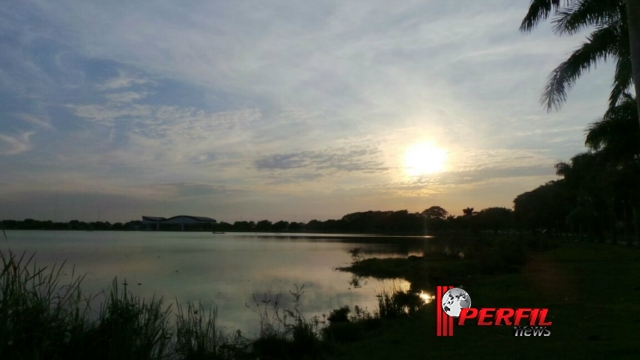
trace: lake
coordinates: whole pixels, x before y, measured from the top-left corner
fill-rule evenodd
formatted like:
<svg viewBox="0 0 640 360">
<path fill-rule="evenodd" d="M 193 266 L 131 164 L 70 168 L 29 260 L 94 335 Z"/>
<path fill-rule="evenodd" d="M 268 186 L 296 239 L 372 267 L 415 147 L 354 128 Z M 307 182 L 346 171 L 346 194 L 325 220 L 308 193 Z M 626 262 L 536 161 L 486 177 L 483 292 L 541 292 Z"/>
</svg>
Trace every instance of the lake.
<svg viewBox="0 0 640 360">
<path fill-rule="evenodd" d="M 67 261 L 64 279 L 71 279 L 73 265 L 77 274 L 86 274 L 82 290 L 95 294 L 109 288 L 113 279 L 117 276 L 120 287 L 126 278 L 128 289 L 137 295 L 147 298 L 162 296 L 166 303 L 191 301 L 216 306 L 218 310 L 218 324 L 230 331 L 238 329 L 250 335 L 255 335 L 259 328 L 259 317 L 256 313 L 254 298 L 261 300 L 266 296 L 272 298 L 280 293 L 282 307 L 292 306 L 290 292 L 304 284 L 304 293 L 300 300 L 300 309 L 306 317 L 324 314 L 345 305 L 358 305 L 371 311 L 377 308 L 376 293 L 392 287 L 408 289 L 409 284 L 404 280 L 384 281 L 372 279 L 361 279 L 357 288 L 352 285 L 352 274 L 333 270 L 351 263 L 350 249 L 361 246 L 366 256 L 388 257 L 395 256 L 422 255 L 427 238 L 307 234 L 278 234 L 185 232 L 49 231 L 15 231 L 7 231 L 8 240 L 0 238 L 2 251 L 36 253 L 34 258 L 38 265 L 49 266 Z"/>
</svg>

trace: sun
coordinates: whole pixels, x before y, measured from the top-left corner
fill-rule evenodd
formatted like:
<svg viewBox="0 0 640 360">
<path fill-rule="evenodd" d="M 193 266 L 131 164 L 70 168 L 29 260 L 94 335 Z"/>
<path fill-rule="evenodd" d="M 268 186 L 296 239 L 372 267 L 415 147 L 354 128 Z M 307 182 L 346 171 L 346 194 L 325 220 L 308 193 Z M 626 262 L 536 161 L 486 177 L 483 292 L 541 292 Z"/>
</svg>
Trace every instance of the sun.
<svg viewBox="0 0 640 360">
<path fill-rule="evenodd" d="M 417 176 L 431 174 L 443 171 L 445 168 L 445 163 L 447 158 L 447 154 L 445 150 L 437 147 L 428 142 L 423 142 L 411 146 L 406 150 L 404 159 L 405 169 L 410 176 Z"/>
</svg>

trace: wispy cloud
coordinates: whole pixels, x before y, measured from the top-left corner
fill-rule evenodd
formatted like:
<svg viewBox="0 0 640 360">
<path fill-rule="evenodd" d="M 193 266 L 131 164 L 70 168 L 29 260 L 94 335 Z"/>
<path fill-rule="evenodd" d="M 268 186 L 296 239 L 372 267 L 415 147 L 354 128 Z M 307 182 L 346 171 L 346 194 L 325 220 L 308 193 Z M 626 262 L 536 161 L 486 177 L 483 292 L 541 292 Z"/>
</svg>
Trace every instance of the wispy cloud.
<svg viewBox="0 0 640 360">
<path fill-rule="evenodd" d="M 115 77 L 108 80 L 105 83 L 96 85 L 97 90 L 114 90 L 119 89 L 128 88 L 134 85 L 139 85 L 146 84 L 150 82 L 150 80 L 143 78 L 138 77 L 130 76 L 125 73 L 121 71 L 118 77 Z"/>
<path fill-rule="evenodd" d="M 13 155 L 20 154 L 24 152 L 29 151 L 32 147 L 29 139 L 35 132 L 23 132 L 22 134 L 18 135 L 11 136 L 0 133 L 0 155 Z"/>
<path fill-rule="evenodd" d="M 53 130 L 53 128 L 49 122 L 45 119 L 29 114 L 23 113 L 19 114 L 16 114 L 18 115 L 16 116 L 22 120 L 37 126 L 38 127 L 50 130 Z"/>
<path fill-rule="evenodd" d="M 105 95 L 105 96 L 110 102 L 121 103 L 128 103 L 133 102 L 137 100 L 143 99 L 146 95 L 146 93 L 131 92 L 129 91 L 130 92 L 125 92 L 110 94 Z"/>
<path fill-rule="evenodd" d="M 265 156 L 255 160 L 254 164 L 258 170 L 275 170 L 304 169 L 321 171 L 328 170 L 333 170 L 350 172 L 355 171 L 380 172 L 384 172 L 388 170 L 378 158 L 380 151 L 374 147 L 366 146 L 353 147 L 331 148 L 320 151 L 305 151 L 296 153 L 276 154 Z"/>
<path fill-rule="evenodd" d="M 479 204 L 509 206 L 517 193 L 553 177 L 553 164 L 583 149 L 583 128 L 605 110 L 613 65 L 606 64 L 579 82 L 561 113 L 546 113 L 537 102 L 549 72 L 582 40 L 575 37 L 555 38 L 545 25 L 531 34 L 523 35 L 517 30 L 529 4 L 503 0 L 487 5 L 475 0 L 456 2 L 406 0 L 390 6 L 382 0 L 326 1 L 311 4 L 286 1 L 213 2 L 209 1 L 131 3 L 26 0 L 19 5 L 0 7 L 0 64 L 0 126 L 0 154 L 10 163 L 14 172 L 0 174 L 0 195 L 15 202 L 49 191 L 52 182 L 58 191 L 93 199 L 99 194 L 132 199 L 127 206 L 152 213 L 155 205 L 209 214 L 210 206 L 194 194 L 216 196 L 216 205 L 225 215 L 266 216 L 278 209 L 280 215 L 303 216 L 298 204 L 313 204 L 313 216 L 340 216 L 344 211 L 372 208 L 421 208 L 425 199 L 460 208 L 467 200 Z M 447 171 L 435 176 L 408 177 L 403 160 L 407 147 L 426 140 L 448 151 Z"/>
</svg>

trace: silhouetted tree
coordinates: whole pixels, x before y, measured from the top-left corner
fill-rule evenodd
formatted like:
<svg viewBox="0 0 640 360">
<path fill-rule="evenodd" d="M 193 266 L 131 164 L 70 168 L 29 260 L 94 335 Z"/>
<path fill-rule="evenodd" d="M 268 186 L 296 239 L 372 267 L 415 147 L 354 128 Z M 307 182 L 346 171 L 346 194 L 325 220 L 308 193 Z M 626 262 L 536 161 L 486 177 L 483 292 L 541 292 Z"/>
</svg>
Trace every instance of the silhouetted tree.
<svg viewBox="0 0 640 360">
<path fill-rule="evenodd" d="M 235 231 L 244 232 L 250 232 L 255 230 L 255 225 L 253 222 L 243 221 L 237 221 L 235 222 L 234 222 L 231 228 L 231 230 Z"/>
<path fill-rule="evenodd" d="M 424 210 L 421 214 L 422 215 L 427 218 L 432 219 L 440 219 L 444 220 L 449 214 L 445 209 L 439 206 L 432 206 L 429 208 Z"/>
<path fill-rule="evenodd" d="M 271 226 L 272 231 L 280 232 L 285 231 L 289 229 L 289 222 L 285 221 L 278 221 Z"/>
<path fill-rule="evenodd" d="M 439 206 L 432 206 L 429 208 L 424 210 L 421 215 L 424 219 L 424 231 L 438 231 L 447 228 L 448 223 L 446 220 L 449 213 L 443 208 Z"/>
<path fill-rule="evenodd" d="M 542 96 L 541 101 L 548 109 L 559 108 L 566 99 L 567 90 L 571 88 L 579 77 L 585 72 L 596 66 L 597 62 L 611 58 L 615 59 L 616 67 L 609 102 L 611 107 L 615 106 L 621 98 L 622 94 L 629 89 L 632 83 L 633 73 L 640 70 L 639 54 L 634 51 L 634 58 L 632 63 L 632 50 L 628 25 L 627 6 L 625 0 L 532 0 L 528 11 L 520 26 L 521 32 L 530 32 L 541 20 L 545 20 L 553 12 L 553 31 L 558 35 L 572 35 L 583 29 L 594 29 L 585 42 L 576 50 L 550 74 L 547 84 Z M 640 38 L 637 33 L 638 19 L 633 16 L 638 13 L 637 4 L 632 4 L 631 18 L 633 43 L 636 48 L 640 45 Z"/>
<path fill-rule="evenodd" d="M 590 125 L 588 130 L 585 144 L 597 154 L 601 165 L 599 173 L 603 191 L 606 197 L 613 241 L 616 241 L 616 234 L 621 218 L 623 227 L 628 221 L 628 213 L 633 214 L 630 222 L 634 224 L 636 236 L 640 236 L 638 229 L 638 216 L 640 212 L 640 166 L 639 162 L 640 150 L 640 129 L 636 101 L 629 95 L 625 95 L 625 99 L 621 104 L 608 110 L 601 120 Z"/>
<path fill-rule="evenodd" d="M 272 223 L 268 220 L 260 220 L 262 221 L 258 221 L 255 227 L 255 231 L 271 231 L 272 229 Z"/>
<path fill-rule="evenodd" d="M 514 200 L 514 219 L 518 225 L 522 228 L 534 231 L 541 229 L 556 231 L 563 231 L 566 223 L 566 218 L 570 211 L 575 208 L 575 200 L 572 195 L 568 193 L 565 180 L 560 180 L 556 181 L 551 181 L 531 191 L 518 195 Z"/>
<path fill-rule="evenodd" d="M 512 216 L 513 210 L 502 207 L 492 207 L 484 209 L 477 213 L 475 218 L 476 226 L 481 230 L 491 230 L 495 233 L 501 230 L 505 230 L 510 228 L 512 224 Z"/>
<path fill-rule="evenodd" d="M 588 227 L 589 235 L 595 232 L 601 241 L 603 238 L 603 232 L 610 214 L 607 213 L 608 205 L 612 196 L 606 184 L 610 175 L 606 166 L 598 154 L 591 152 L 587 152 L 576 155 L 572 157 L 569 163 L 563 162 L 556 164 L 556 172 L 558 176 L 563 176 L 566 181 L 567 189 L 574 195 L 576 200 L 574 209 L 579 215 L 573 217 L 577 219 L 586 219 L 588 214 L 595 214 L 590 223 L 583 224 Z M 573 221 L 574 225 L 583 223 Z M 582 228 L 578 232 L 580 233 L 584 232 Z"/>
</svg>

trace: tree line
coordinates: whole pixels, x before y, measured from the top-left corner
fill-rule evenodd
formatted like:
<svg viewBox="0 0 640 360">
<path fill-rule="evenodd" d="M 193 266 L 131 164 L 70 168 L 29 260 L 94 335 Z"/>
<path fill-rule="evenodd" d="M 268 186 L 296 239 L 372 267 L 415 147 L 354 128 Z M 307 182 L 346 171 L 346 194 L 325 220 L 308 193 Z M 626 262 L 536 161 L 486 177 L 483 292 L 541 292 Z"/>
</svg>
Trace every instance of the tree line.
<svg viewBox="0 0 640 360">
<path fill-rule="evenodd" d="M 560 36 L 577 34 L 581 29 L 590 31 L 584 42 L 551 72 L 540 100 L 547 110 L 559 109 L 566 100 L 568 92 L 582 75 L 594 68 L 600 62 L 610 60 L 616 63 L 607 109 L 604 115 L 586 129 L 585 144 L 588 150 L 576 155 L 566 162 L 555 164 L 556 173 L 562 179 L 549 182 L 531 191 L 520 195 L 514 200 L 515 220 L 528 229 L 543 229 L 553 232 L 568 232 L 587 235 L 602 240 L 608 237 L 615 242 L 620 236 L 640 238 L 639 224 L 640 210 L 640 136 L 639 99 L 631 94 L 634 87 L 636 95 L 640 93 L 640 2 L 624 0 L 533 0 L 519 28 L 523 32 L 530 32 L 541 22 L 550 17 L 554 33 Z"/>
<path fill-rule="evenodd" d="M 314 219 L 306 223 L 282 221 L 272 222 L 268 220 L 255 221 L 216 222 L 212 224 L 185 224 L 185 230 L 190 231 L 238 232 L 284 232 L 393 234 L 421 235 L 446 230 L 489 230 L 498 231 L 516 228 L 512 209 L 496 207 L 484 209 L 478 212 L 471 208 L 463 209 L 464 215 L 460 216 L 452 216 L 443 208 L 439 206 L 433 206 L 421 212 L 410 212 L 406 210 L 394 211 L 371 211 L 350 213 L 339 219 L 331 219 L 323 221 Z M 156 230 L 155 224 L 146 224 L 141 221 L 131 221 L 123 223 L 97 222 L 85 222 L 74 220 L 67 223 L 26 219 L 22 221 L 10 220 L 3 220 L 4 229 L 45 230 Z M 171 230 L 180 231 L 180 224 L 162 224 L 160 230 Z"/>
<path fill-rule="evenodd" d="M 640 213 L 640 141 L 640 129 L 635 99 L 628 94 L 624 102 L 609 109 L 602 118 L 592 124 L 587 128 L 585 141 L 588 151 L 573 156 L 568 162 L 561 162 L 555 165 L 556 173 L 561 179 L 549 182 L 529 192 L 519 195 L 514 201 L 515 214 L 519 223 L 529 229 L 542 228 L 557 232 L 569 232 L 593 236 L 602 239 L 609 237 L 615 242 L 618 237 L 634 235 L 638 238 L 638 224 Z"/>
</svg>

